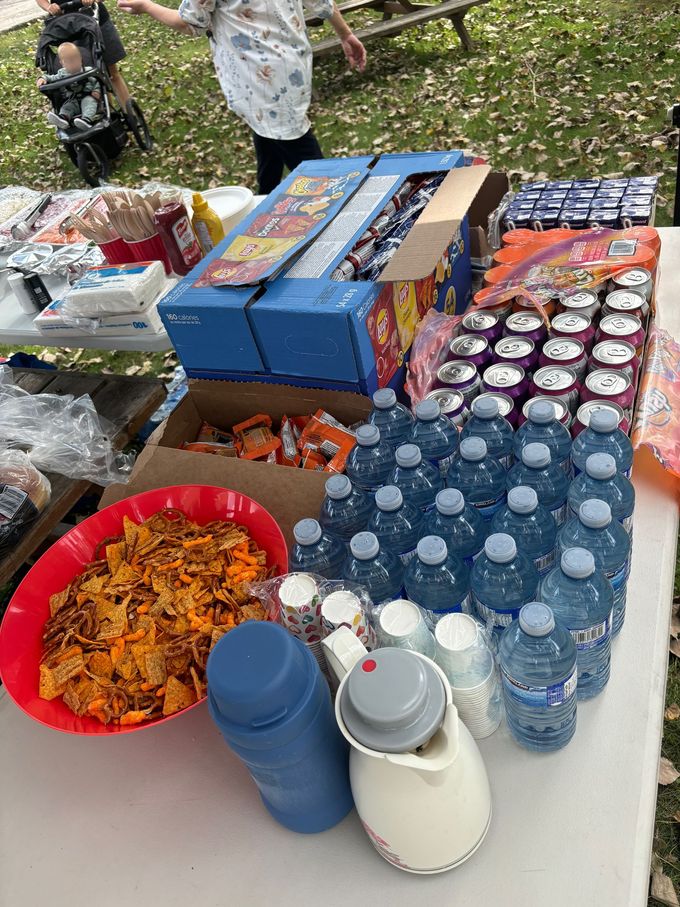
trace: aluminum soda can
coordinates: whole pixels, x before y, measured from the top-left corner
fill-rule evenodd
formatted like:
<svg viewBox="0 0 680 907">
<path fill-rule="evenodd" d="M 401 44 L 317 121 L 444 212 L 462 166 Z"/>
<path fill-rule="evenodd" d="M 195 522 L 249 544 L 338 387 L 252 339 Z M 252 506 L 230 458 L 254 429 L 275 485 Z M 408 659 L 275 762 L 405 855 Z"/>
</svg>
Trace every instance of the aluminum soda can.
<svg viewBox="0 0 680 907">
<path fill-rule="evenodd" d="M 571 312 L 565 312 L 555 316 L 552 320 L 550 332 L 551 337 L 567 337 L 573 339 L 578 339 L 583 345 L 587 353 L 589 353 L 593 345 L 595 334 L 595 328 L 589 316 L 583 314 Z"/>
<path fill-rule="evenodd" d="M 497 313 L 493 311 L 476 310 L 466 313 L 462 320 L 462 326 L 465 332 L 469 334 L 477 334 L 486 338 L 490 346 L 493 344 L 501 337 L 503 329 L 502 323 Z"/>
<path fill-rule="evenodd" d="M 530 396 L 544 396 L 557 397 L 562 400 L 573 415 L 578 407 L 579 395 L 579 387 L 575 372 L 570 367 L 551 365 L 542 367 L 534 373 L 530 389 Z"/>
<path fill-rule="evenodd" d="M 537 311 L 530 312 L 517 312 L 512 314 L 507 318 L 503 332 L 505 336 L 520 336 L 532 340 L 537 347 L 544 341 L 547 336 L 547 328 L 541 316 Z"/>
<path fill-rule="evenodd" d="M 513 428 L 517 427 L 518 410 L 515 406 L 514 400 L 505 393 L 492 392 L 487 392 L 479 395 L 479 397 L 490 398 L 494 399 L 498 403 L 499 413 L 502 416 L 511 424 Z"/>
<path fill-rule="evenodd" d="M 480 393 L 481 381 L 477 368 L 474 364 L 466 360 L 456 360 L 444 364 L 437 370 L 437 386 L 452 391 L 458 391 L 462 394 L 467 405 Z"/>
<path fill-rule="evenodd" d="M 555 315 L 557 308 L 558 296 L 549 296 L 538 293 L 534 294 L 540 297 L 540 301 L 549 319 Z M 535 306 L 530 300 L 525 297 L 520 295 L 513 300 L 513 312 L 538 312 Z"/>
<path fill-rule="evenodd" d="M 539 357 L 539 366 L 557 365 L 566 366 L 574 371 L 579 382 L 583 381 L 587 371 L 587 357 L 582 341 L 566 337 L 555 337 L 546 341 Z"/>
<path fill-rule="evenodd" d="M 586 288 L 575 293 L 566 293 L 561 296 L 558 305 L 558 312 L 573 312 L 589 316 L 593 322 L 599 317 L 601 306 L 597 293 Z"/>
<path fill-rule="evenodd" d="M 491 365 L 483 372 L 482 387 L 485 392 L 505 394 L 513 400 L 516 408 L 522 405 L 527 396 L 529 388 L 529 380 L 521 366 L 503 362 Z"/>
<path fill-rule="evenodd" d="M 438 403 L 442 414 L 447 416 L 457 427 L 462 428 L 469 417 L 470 412 L 463 394 L 461 391 L 444 388 L 439 388 L 429 392 L 424 399 L 435 399 Z"/>
<path fill-rule="evenodd" d="M 481 307 L 475 310 L 482 312 L 488 312 L 496 315 L 503 324 L 512 311 L 512 299 L 507 299 L 494 306 L 488 307 Z M 483 287 L 473 296 L 473 306 L 477 306 L 483 302 L 491 294 L 495 291 L 493 287 Z"/>
<path fill-rule="evenodd" d="M 621 371 L 629 377 L 634 387 L 636 386 L 640 363 L 633 346 L 629 342 L 621 340 L 616 341 L 606 340 L 595 344 L 588 360 L 588 373 L 601 369 L 612 369 Z"/>
<path fill-rule="evenodd" d="M 602 315 L 619 314 L 631 314 L 636 316 L 643 325 L 644 323 L 649 306 L 643 295 L 635 290 L 617 290 L 608 294 L 602 309 Z"/>
<path fill-rule="evenodd" d="M 553 406 L 555 413 L 555 418 L 562 424 L 569 429 L 573 421 L 572 415 L 564 401 L 561 398 L 553 396 L 539 396 L 532 397 L 526 401 L 518 418 L 518 427 L 525 423 L 528 419 L 528 411 L 530 406 L 537 400 L 543 400 L 548 402 Z"/>
<path fill-rule="evenodd" d="M 486 366 L 492 362 L 493 354 L 488 341 L 485 337 L 477 334 L 463 334 L 451 340 L 449 348 L 451 360 L 458 360 L 463 359 L 473 363 L 481 373 Z"/>
<path fill-rule="evenodd" d="M 624 340 L 631 344 L 635 349 L 637 355 L 641 360 L 645 339 L 645 331 L 637 316 L 630 314 L 611 314 L 602 318 L 596 336 L 596 342 L 607 340 Z"/>
<path fill-rule="evenodd" d="M 538 350 L 533 341 L 525 337 L 510 336 L 501 339 L 495 344 L 493 352 L 494 362 L 510 362 L 519 365 L 529 374 L 534 370 L 538 362 L 539 356 Z"/>
<path fill-rule="evenodd" d="M 620 406 L 629 422 L 631 421 L 635 392 L 633 384 L 629 376 L 621 371 L 609 368 L 590 372 L 587 376 L 581 390 L 581 402 L 587 402 L 594 399 L 612 401 Z"/>
<path fill-rule="evenodd" d="M 594 399 L 581 404 L 578 409 L 576 416 L 572 424 L 571 429 L 573 439 L 582 431 L 589 426 L 590 418 L 593 412 L 604 409 L 610 410 L 616 413 L 618 420 L 618 427 L 628 434 L 630 425 L 621 407 L 617 404 L 613 402 L 604 400 Z"/>
<path fill-rule="evenodd" d="M 619 290 L 633 290 L 641 294 L 645 299 L 648 304 L 652 299 L 654 285 L 651 273 L 648 269 L 640 267 L 616 274 L 610 279 L 609 284 L 610 293 Z"/>
</svg>

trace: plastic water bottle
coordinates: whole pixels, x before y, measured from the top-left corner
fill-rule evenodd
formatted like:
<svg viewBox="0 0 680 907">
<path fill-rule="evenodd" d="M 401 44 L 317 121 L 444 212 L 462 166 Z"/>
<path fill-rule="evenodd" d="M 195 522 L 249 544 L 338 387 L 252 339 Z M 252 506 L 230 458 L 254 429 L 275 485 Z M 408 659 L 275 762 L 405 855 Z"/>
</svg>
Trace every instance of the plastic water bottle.
<svg viewBox="0 0 680 907">
<path fill-rule="evenodd" d="M 438 493 L 435 500 L 435 509 L 426 516 L 422 530 L 423 536 L 430 535 L 441 537 L 445 542 L 450 553 L 459 557 L 470 567 L 483 551 L 489 525 L 483 521 L 477 509 L 466 503 L 462 494 L 458 489 L 447 488 Z"/>
<path fill-rule="evenodd" d="M 557 420 L 553 405 L 547 400 L 536 400 L 528 406 L 527 421 L 519 427 L 514 437 L 514 453 L 517 460 L 521 461 L 521 452 L 529 443 L 541 443 L 546 445 L 550 452 L 552 461 L 563 469 L 569 478 L 573 476 L 571 459 L 572 441 L 569 430 Z"/>
<path fill-rule="evenodd" d="M 350 556 L 346 559 L 341 578 L 365 586 L 374 605 L 387 601 L 391 601 L 402 597 L 404 568 L 399 558 L 387 549 L 381 547 L 377 537 L 371 532 L 361 532 L 354 536 L 350 543 Z"/>
<path fill-rule="evenodd" d="M 503 533 L 494 533 L 486 539 L 484 553 L 475 561 L 471 575 L 471 583 L 473 604 L 479 618 L 485 623 L 490 623 L 496 632 L 500 632 L 516 619 L 523 605 L 536 599 L 539 583 L 539 575 L 531 559 L 523 553 L 519 553 L 515 542 L 510 535 Z"/>
<path fill-rule="evenodd" d="M 427 511 L 433 508 L 436 495 L 442 488 L 444 484 L 438 469 L 429 462 L 423 459 L 420 449 L 416 445 L 408 443 L 399 447 L 396 452 L 396 464 L 389 477 L 389 484 L 396 485 L 402 493 L 404 499 L 423 511 Z"/>
<path fill-rule="evenodd" d="M 310 650 L 281 626 L 268 621 L 247 621 L 223 636 L 211 651 L 207 664 L 209 713 L 229 747 L 243 761 L 258 789 L 264 805 L 276 820 L 293 831 L 307 833 L 320 832 L 338 823 L 354 807 L 349 778 L 349 747 L 339 731 L 335 718 L 329 688 Z"/>
<path fill-rule="evenodd" d="M 389 388 L 384 388 L 375 392 L 372 397 L 373 407 L 367 421 L 377 426 L 381 434 L 381 438 L 394 448 L 408 441 L 413 424 L 413 417 L 408 409 L 397 401 L 395 390 Z"/>
<path fill-rule="evenodd" d="M 366 528 L 376 536 L 382 548 L 389 550 L 400 558 L 401 562 L 405 565 L 415 556 L 417 544 L 421 534 L 423 519 L 422 511 L 409 502 L 405 502 L 399 488 L 393 485 L 386 485 L 375 493 L 375 508 Z"/>
<path fill-rule="evenodd" d="M 498 401 L 494 397 L 482 396 L 472 401 L 472 414 L 461 431 L 461 440 L 470 437 L 480 437 L 486 442 L 488 456 L 498 460 L 506 470 L 512 465 L 513 457 L 513 429 L 509 422 L 499 413 Z"/>
<path fill-rule="evenodd" d="M 597 499 L 590 499 L 583 502 L 579 508 L 578 516 L 571 519 L 562 527 L 558 536 L 558 552 L 560 553 L 572 547 L 581 547 L 590 551 L 593 555 L 596 567 L 602 570 L 613 587 L 614 605 L 612 635 L 616 635 L 624 624 L 631 548 L 630 539 L 622 524 L 612 518 L 610 506 L 605 502 Z"/>
<path fill-rule="evenodd" d="M 427 536 L 418 541 L 417 554 L 405 571 L 404 581 L 407 598 L 417 604 L 426 611 L 430 623 L 434 624 L 447 613 L 463 611 L 469 613 L 471 608 L 470 593 L 470 571 L 468 566 L 459 558 L 449 552 L 443 539 L 437 536 Z"/>
<path fill-rule="evenodd" d="M 545 575 L 555 566 L 556 554 L 557 527 L 551 512 L 538 503 L 538 498 L 535 490 L 527 486 L 517 486 L 508 492 L 507 505 L 496 514 L 492 522 L 492 532 L 497 533 L 505 533 L 513 538 L 518 548 L 532 560 L 540 577 Z"/>
<path fill-rule="evenodd" d="M 423 458 L 438 468 L 441 476 L 445 476 L 459 445 L 459 435 L 457 427 L 447 416 L 442 413 L 438 402 L 433 399 L 426 399 L 417 404 L 415 411 L 416 420 L 411 429 L 409 442 L 420 448 Z"/>
<path fill-rule="evenodd" d="M 571 512 L 577 514 L 582 503 L 591 498 L 597 498 L 609 504 L 613 518 L 620 521 L 632 540 L 633 516 L 635 501 L 635 493 L 632 483 L 622 473 L 618 473 L 613 455 L 603 453 L 595 453 L 588 457 L 585 464 L 585 471 L 576 476 L 569 489 L 568 499 Z"/>
<path fill-rule="evenodd" d="M 613 606 L 613 589 L 603 571 L 596 568 L 593 554 L 584 548 L 569 548 L 561 556 L 560 563 L 542 580 L 539 592 L 539 599 L 552 608 L 554 614 L 569 630 L 576 644 L 578 680 L 577 693 L 579 700 L 592 698 L 603 690 L 609 680 L 611 653 L 611 637 Z"/>
<path fill-rule="evenodd" d="M 387 478 L 395 463 L 394 452 L 391 446 L 381 439 L 380 431 L 375 425 L 367 424 L 359 427 L 356 432 L 356 444 L 351 450 L 347 458 L 346 467 L 346 473 L 354 485 L 363 490 L 373 492 L 386 483 Z"/>
<path fill-rule="evenodd" d="M 477 436 L 463 439 L 460 445 L 459 451 L 447 474 L 447 486 L 461 491 L 467 503 L 476 508 L 483 520 L 490 522 L 496 512 L 506 503 L 506 471 L 498 460 L 488 456 L 485 441 Z"/>
<path fill-rule="evenodd" d="M 539 502 L 551 512 L 558 528 L 565 522 L 568 513 L 567 500 L 569 488 L 569 480 L 563 469 L 552 461 L 549 448 L 544 443 L 530 443 L 521 450 L 521 461 L 513 466 L 507 475 L 507 490 L 522 485 L 532 487 L 536 492 Z"/>
<path fill-rule="evenodd" d="M 633 461 L 633 450 L 631 441 L 628 437 L 618 426 L 618 420 L 614 410 L 602 409 L 592 412 L 589 424 L 574 440 L 572 450 L 572 459 L 576 472 L 585 472 L 586 459 L 593 453 L 607 453 L 614 457 L 617 468 L 626 478 L 630 478 Z"/>
<path fill-rule="evenodd" d="M 322 531 L 321 526 L 317 520 L 308 518 L 300 521 L 294 526 L 293 533 L 295 541 L 290 553 L 289 566 L 291 572 L 315 573 L 329 579 L 338 579 L 341 574 L 341 568 L 347 557 L 347 547 L 339 538 Z"/>
<path fill-rule="evenodd" d="M 576 728 L 577 694 L 576 646 L 568 629 L 553 614 L 548 606 L 539 602 L 531 602 L 522 607 L 518 619 L 512 622 L 501 638 L 499 650 L 503 695 L 509 729 L 516 742 L 529 750 L 547 752 L 561 749 L 572 739 Z"/>
<path fill-rule="evenodd" d="M 355 487 L 346 475 L 333 475 L 325 483 L 325 497 L 320 511 L 319 522 L 323 529 L 347 542 L 357 533 L 366 529 L 368 521 L 374 509 L 373 502 L 370 495 Z"/>
</svg>

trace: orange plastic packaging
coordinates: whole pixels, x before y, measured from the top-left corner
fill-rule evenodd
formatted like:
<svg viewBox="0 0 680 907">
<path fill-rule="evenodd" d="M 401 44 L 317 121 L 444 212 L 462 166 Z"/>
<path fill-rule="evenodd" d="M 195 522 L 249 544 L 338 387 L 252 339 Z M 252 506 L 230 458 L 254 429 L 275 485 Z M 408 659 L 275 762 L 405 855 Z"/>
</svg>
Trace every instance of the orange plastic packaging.
<svg viewBox="0 0 680 907">
<path fill-rule="evenodd" d="M 327 461 L 323 471 L 338 473 L 344 472 L 347 457 L 350 451 L 355 445 L 355 436 L 329 414 L 319 408 L 304 429 L 298 442 L 298 448 L 303 452 L 310 451 L 320 453 Z"/>
<path fill-rule="evenodd" d="M 180 445 L 180 449 L 192 452 L 205 453 L 225 457 L 237 457 L 236 447 L 232 444 L 227 444 L 211 442 L 185 442 Z"/>
<path fill-rule="evenodd" d="M 647 343 L 644 367 L 631 435 L 633 447 L 647 446 L 665 469 L 680 478 L 680 345 L 671 335 L 652 324 Z"/>
<path fill-rule="evenodd" d="M 281 446 L 281 441 L 271 432 L 272 420 L 267 414 L 258 414 L 243 422 L 233 426 L 233 430 L 237 452 L 240 458 L 255 460 L 265 458 L 274 453 Z"/>
<path fill-rule="evenodd" d="M 217 428 L 204 421 L 201 425 L 196 440 L 198 442 L 213 443 L 225 445 L 234 446 L 234 436 L 230 433 Z"/>
</svg>

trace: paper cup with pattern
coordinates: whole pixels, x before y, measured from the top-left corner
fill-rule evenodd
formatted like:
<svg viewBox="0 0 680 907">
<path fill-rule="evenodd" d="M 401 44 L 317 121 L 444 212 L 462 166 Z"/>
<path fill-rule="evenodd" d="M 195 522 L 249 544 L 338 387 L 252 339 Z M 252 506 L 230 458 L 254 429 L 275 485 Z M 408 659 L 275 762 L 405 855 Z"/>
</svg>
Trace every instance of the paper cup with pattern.
<svg viewBox="0 0 680 907">
<path fill-rule="evenodd" d="M 347 590 L 338 590 L 326 596 L 321 605 L 321 618 L 324 637 L 344 626 L 351 630 L 363 645 L 370 650 L 375 648 L 375 632 L 370 624 L 365 610 L 359 598 L 353 593 Z"/>
<path fill-rule="evenodd" d="M 294 573 L 285 578 L 279 589 L 279 599 L 281 607 L 279 621 L 287 630 L 306 644 L 319 644 L 323 636 L 321 621 L 321 601 L 317 584 L 312 576 L 302 573 Z"/>
</svg>

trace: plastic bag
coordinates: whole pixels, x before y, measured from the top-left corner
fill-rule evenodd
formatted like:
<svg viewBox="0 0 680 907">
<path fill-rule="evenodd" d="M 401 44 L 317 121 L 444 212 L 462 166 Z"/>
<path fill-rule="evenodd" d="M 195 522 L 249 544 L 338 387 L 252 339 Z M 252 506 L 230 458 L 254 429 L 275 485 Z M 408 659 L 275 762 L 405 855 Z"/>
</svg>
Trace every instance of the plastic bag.
<svg viewBox="0 0 680 907">
<path fill-rule="evenodd" d="M 651 324 L 646 350 L 644 370 L 641 379 L 638 401 L 631 433 L 631 439 L 634 447 L 647 446 L 665 469 L 680 477 L 680 344 L 667 333 Z"/>
<path fill-rule="evenodd" d="M 37 394 L 33 396 L 12 383 L 5 371 L 0 382 L 0 448 L 24 448 L 33 465 L 48 472 L 55 472 L 70 478 L 90 481 L 99 485 L 127 482 L 135 458 L 113 449 L 110 438 L 115 431 L 114 427 L 100 418 L 90 397 L 86 395 L 75 399 L 72 395 Z"/>
<path fill-rule="evenodd" d="M 412 407 L 424 399 L 436 383 L 437 370 L 448 359 L 450 342 L 457 334 L 462 320 L 461 316 L 446 314 L 430 309 L 416 328 L 409 361 L 405 389 L 410 398 Z"/>
<path fill-rule="evenodd" d="M 48 479 L 33 466 L 28 456 L 20 450 L 0 450 L 0 558 L 10 552 L 17 542 L 48 504 L 51 496 L 51 488 Z"/>
</svg>

